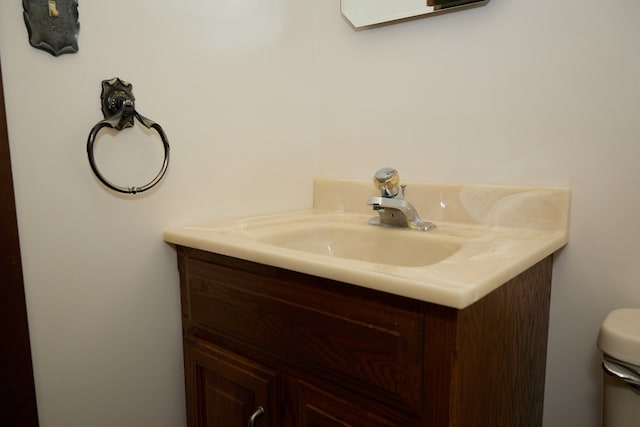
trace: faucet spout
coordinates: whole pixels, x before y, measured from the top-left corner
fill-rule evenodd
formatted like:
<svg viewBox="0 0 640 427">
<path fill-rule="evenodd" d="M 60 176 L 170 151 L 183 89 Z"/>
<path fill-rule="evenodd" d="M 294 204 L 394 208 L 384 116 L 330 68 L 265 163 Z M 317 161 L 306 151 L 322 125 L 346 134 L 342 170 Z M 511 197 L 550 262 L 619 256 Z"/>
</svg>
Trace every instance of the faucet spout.
<svg viewBox="0 0 640 427">
<path fill-rule="evenodd" d="M 398 191 L 399 181 L 399 177 L 396 170 L 391 168 L 383 168 L 377 172 L 374 178 L 374 182 L 377 188 L 381 191 L 381 195 L 372 197 L 367 202 L 379 216 L 371 219 L 368 224 L 395 227 L 406 227 L 422 231 L 427 231 L 436 228 L 434 224 L 430 222 L 422 220 L 414 206 L 404 198 L 404 192 L 405 186 L 402 184 L 402 192 Z"/>
<path fill-rule="evenodd" d="M 421 219 L 414 206 L 406 200 L 387 198 L 379 196 L 375 196 L 368 200 L 367 204 L 372 206 L 373 210 L 377 212 L 379 216 L 371 219 L 368 224 L 395 227 L 408 227 L 416 230 L 427 231 L 437 227 L 432 223 Z"/>
</svg>

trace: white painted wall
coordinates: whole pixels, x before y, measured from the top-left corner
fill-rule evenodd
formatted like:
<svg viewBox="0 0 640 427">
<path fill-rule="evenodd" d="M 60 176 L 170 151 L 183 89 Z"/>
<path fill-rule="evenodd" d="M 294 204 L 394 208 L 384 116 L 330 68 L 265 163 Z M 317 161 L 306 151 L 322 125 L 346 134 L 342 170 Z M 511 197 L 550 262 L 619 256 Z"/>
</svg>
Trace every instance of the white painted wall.
<svg viewBox="0 0 640 427">
<path fill-rule="evenodd" d="M 174 251 L 160 240 L 163 227 L 177 222 L 281 211 L 310 206 L 313 176 L 366 178 L 382 165 L 396 166 L 406 180 L 572 186 L 573 192 L 571 242 L 557 257 L 555 267 L 544 427 L 599 426 L 600 355 L 594 346 L 601 318 L 615 306 L 640 306 L 635 264 L 640 245 L 637 160 L 640 156 L 640 61 L 639 1 L 625 0 L 605 8 L 597 0 L 565 0 L 545 9 L 532 0 L 491 1 L 486 7 L 363 31 L 353 31 L 339 14 L 339 0 L 193 0 L 189 2 L 115 0 L 80 4 L 80 52 L 55 58 L 28 45 L 20 2 L 0 2 L 0 45 L 41 427 L 174 427 L 184 425 L 179 305 Z M 138 111 L 164 126 L 172 145 L 171 167 L 161 187 L 146 195 L 122 198 L 104 190 L 91 174 L 85 154 L 86 136 L 101 116 L 99 106 L 100 81 L 116 76 L 133 83 Z M 104 167 L 127 184 L 138 178 L 128 157 L 147 167 L 138 155 L 160 144 L 137 129 L 113 139 L 106 135 L 100 151 Z"/>
</svg>

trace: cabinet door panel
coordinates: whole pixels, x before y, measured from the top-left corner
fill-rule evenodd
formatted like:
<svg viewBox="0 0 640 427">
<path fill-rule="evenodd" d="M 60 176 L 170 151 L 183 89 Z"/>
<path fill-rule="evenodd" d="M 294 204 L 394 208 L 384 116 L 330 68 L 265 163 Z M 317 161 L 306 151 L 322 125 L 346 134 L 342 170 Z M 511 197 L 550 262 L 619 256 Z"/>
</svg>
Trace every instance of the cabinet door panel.
<svg viewBox="0 0 640 427">
<path fill-rule="evenodd" d="M 294 395 L 290 398 L 296 403 L 297 427 L 414 427 L 418 425 L 418 420 L 377 405 L 373 402 L 361 401 L 357 403 L 352 403 L 342 398 L 330 394 L 303 381 L 298 381 L 294 387 Z"/>
<path fill-rule="evenodd" d="M 190 427 L 246 427 L 249 420 L 259 407 L 264 408 L 265 413 L 256 418 L 256 427 L 277 426 L 277 413 L 271 408 L 276 408 L 275 400 L 277 377 L 274 372 L 242 357 L 207 344 L 185 340 L 185 363 L 188 410 L 188 423 Z"/>
</svg>

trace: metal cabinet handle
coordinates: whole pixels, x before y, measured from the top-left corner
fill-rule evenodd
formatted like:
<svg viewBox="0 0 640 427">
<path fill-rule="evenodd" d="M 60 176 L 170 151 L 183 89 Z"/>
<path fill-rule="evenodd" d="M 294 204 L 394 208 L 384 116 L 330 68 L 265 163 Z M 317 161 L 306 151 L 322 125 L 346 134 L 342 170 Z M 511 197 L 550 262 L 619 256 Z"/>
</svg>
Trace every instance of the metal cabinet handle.
<svg viewBox="0 0 640 427">
<path fill-rule="evenodd" d="M 257 419 L 261 417 L 265 412 L 264 408 L 260 406 L 256 409 L 256 410 L 251 416 L 248 423 L 248 427 L 254 427 L 257 420 Z"/>
</svg>

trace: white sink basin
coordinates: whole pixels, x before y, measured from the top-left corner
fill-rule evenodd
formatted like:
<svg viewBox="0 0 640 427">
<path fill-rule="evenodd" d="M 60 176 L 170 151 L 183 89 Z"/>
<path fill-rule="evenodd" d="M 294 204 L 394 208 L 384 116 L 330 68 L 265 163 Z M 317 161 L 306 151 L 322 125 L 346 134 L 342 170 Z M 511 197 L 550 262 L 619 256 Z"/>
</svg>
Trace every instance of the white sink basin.
<svg viewBox="0 0 640 427">
<path fill-rule="evenodd" d="M 164 239 L 170 243 L 300 272 L 456 308 L 465 308 L 567 244 L 570 191 L 562 188 L 464 186 L 411 184 L 412 201 L 423 218 L 436 223 L 437 229 L 428 231 L 380 227 L 367 224 L 373 213 L 365 204 L 372 192 L 369 181 L 317 180 L 314 191 L 314 207 L 308 210 L 278 215 L 178 226 L 165 230 Z"/>
</svg>

